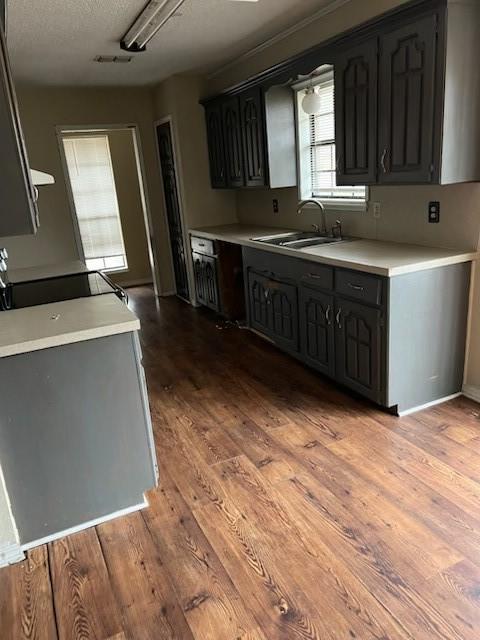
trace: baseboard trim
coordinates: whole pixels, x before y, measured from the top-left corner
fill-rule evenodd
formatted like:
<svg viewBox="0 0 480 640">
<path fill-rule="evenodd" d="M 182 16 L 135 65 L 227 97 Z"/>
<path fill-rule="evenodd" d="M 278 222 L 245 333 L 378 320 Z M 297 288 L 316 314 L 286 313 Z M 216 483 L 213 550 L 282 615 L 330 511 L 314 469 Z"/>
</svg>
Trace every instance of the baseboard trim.
<svg viewBox="0 0 480 640">
<path fill-rule="evenodd" d="M 21 545 L 21 550 L 26 551 L 33 548 L 73 534 L 114 519 L 123 516 L 133 513 L 149 506 L 147 501 L 145 499 L 143 502 L 132 506 L 98 518 L 53 534 L 51 534 L 43 538 Z"/>
<path fill-rule="evenodd" d="M 479 403 L 480 403 L 480 387 L 479 387 L 472 385 L 467 385 L 467 384 L 463 386 L 463 395 L 470 399 Z"/>
<path fill-rule="evenodd" d="M 10 544 L 0 545 L 0 568 L 8 566 L 8 565 L 23 561 L 25 559 L 25 555 L 22 549 L 18 543 L 8 543 Z"/>
<path fill-rule="evenodd" d="M 403 417 L 417 412 L 451 400 L 463 395 L 462 391 L 454 394 L 440 398 L 430 402 L 408 409 L 404 411 L 397 411 L 399 417 Z"/>
</svg>

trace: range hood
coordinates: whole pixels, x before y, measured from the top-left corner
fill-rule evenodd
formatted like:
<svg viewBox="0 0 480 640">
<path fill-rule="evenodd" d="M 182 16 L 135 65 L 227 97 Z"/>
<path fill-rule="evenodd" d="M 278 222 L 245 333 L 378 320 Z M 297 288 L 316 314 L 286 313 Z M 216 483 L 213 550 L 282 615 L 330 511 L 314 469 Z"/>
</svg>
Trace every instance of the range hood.
<svg viewBox="0 0 480 640">
<path fill-rule="evenodd" d="M 31 178 L 34 185 L 39 186 L 51 184 L 55 184 L 55 180 L 53 176 L 44 172 L 39 171 L 34 169 L 30 169 Z"/>
</svg>

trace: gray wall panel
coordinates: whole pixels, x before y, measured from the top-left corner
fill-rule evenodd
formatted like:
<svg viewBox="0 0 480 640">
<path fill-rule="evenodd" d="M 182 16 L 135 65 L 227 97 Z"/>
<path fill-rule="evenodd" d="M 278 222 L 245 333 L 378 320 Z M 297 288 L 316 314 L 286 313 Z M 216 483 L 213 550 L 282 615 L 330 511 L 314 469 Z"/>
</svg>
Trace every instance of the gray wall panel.
<svg viewBox="0 0 480 640">
<path fill-rule="evenodd" d="M 150 425 L 146 418 L 146 399 L 138 365 L 138 353 L 133 334 L 123 334 L 0 359 L 0 387 L 2 395 L 0 421 L 0 458 L 22 545 L 26 543 L 140 503 L 143 499 L 143 492 L 156 484 L 155 456 L 151 450 Z"/>
<path fill-rule="evenodd" d="M 390 281 L 389 346 L 388 405 L 392 406 L 398 404 L 400 412 L 462 391 L 471 263 L 465 263 L 394 277 Z"/>
</svg>

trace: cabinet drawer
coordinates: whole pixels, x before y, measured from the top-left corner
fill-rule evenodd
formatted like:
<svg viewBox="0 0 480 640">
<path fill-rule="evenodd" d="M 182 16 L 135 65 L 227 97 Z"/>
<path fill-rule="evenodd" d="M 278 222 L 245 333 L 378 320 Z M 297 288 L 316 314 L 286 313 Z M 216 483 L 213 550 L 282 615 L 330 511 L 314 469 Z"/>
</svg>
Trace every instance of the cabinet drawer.
<svg viewBox="0 0 480 640">
<path fill-rule="evenodd" d="M 306 262 L 302 266 L 302 271 L 299 275 L 301 284 L 309 287 L 322 289 L 331 291 L 333 288 L 334 277 L 333 276 L 333 268 L 324 265 Z"/>
<path fill-rule="evenodd" d="M 191 247 L 193 251 L 206 255 L 210 255 L 214 256 L 216 254 L 215 247 L 215 242 L 209 239 L 192 236 L 191 239 Z"/>
<path fill-rule="evenodd" d="M 335 289 L 337 293 L 375 305 L 380 306 L 383 301 L 383 280 L 376 276 L 354 271 L 339 270 L 336 270 L 335 285 Z"/>
</svg>

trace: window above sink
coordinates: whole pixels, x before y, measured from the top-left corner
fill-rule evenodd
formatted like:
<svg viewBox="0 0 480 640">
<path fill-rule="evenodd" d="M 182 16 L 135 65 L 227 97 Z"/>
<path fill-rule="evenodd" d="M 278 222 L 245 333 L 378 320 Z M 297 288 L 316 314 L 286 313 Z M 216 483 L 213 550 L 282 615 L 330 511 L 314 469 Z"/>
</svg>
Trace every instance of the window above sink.
<svg viewBox="0 0 480 640">
<path fill-rule="evenodd" d="M 315 76 L 294 85 L 296 109 L 297 145 L 299 176 L 299 199 L 314 199 L 320 201 L 326 209 L 335 210 L 366 211 L 368 204 L 368 190 L 366 186 L 359 185 L 351 186 L 339 186 L 336 182 L 336 162 L 334 91 L 333 66 L 323 65 Z M 320 98 L 320 108 L 318 112 L 309 115 L 303 110 L 302 103 L 308 90 L 313 89 Z"/>
</svg>

